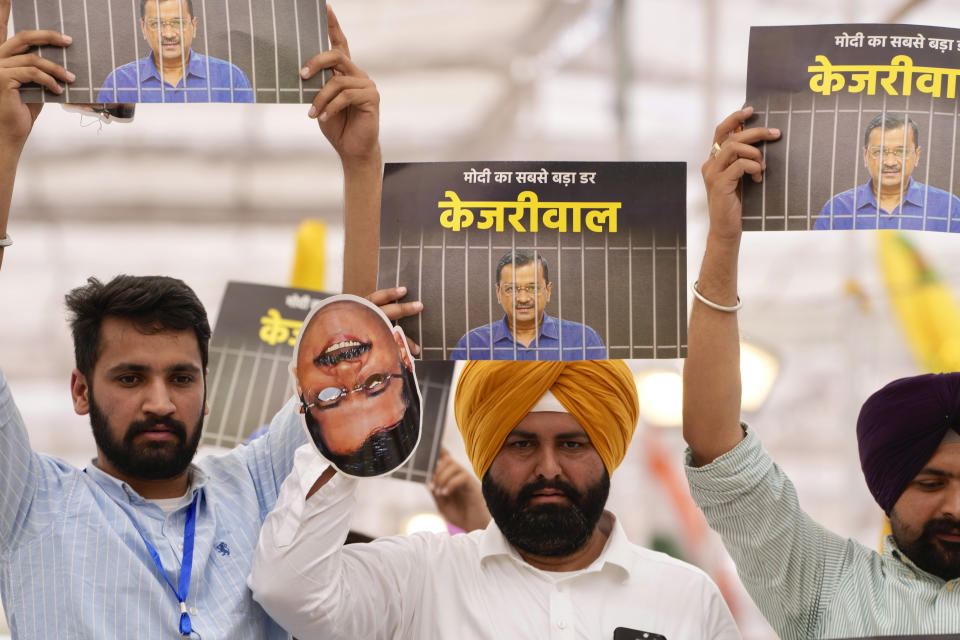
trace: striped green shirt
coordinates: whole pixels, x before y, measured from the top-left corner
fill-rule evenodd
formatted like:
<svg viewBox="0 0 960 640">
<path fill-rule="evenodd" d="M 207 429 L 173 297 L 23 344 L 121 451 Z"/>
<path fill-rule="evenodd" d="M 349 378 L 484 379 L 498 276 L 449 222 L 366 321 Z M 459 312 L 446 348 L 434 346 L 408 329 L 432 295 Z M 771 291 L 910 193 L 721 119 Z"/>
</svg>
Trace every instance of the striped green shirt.
<svg viewBox="0 0 960 640">
<path fill-rule="evenodd" d="M 853 540 L 840 537 L 812 520 L 800 507 L 794 486 L 765 450 L 752 430 L 747 429 L 745 439 L 731 450 L 703 467 L 694 467 L 690 450 L 686 454 L 686 472 L 693 498 L 702 509 L 711 528 L 718 532 L 734 561 L 743 584 L 767 620 L 783 640 L 815 638 L 839 638 L 907 634 L 943 634 L 960 632 L 960 579 L 945 581 L 918 568 L 898 550 L 892 536 L 887 537 L 881 554 Z"/>
</svg>

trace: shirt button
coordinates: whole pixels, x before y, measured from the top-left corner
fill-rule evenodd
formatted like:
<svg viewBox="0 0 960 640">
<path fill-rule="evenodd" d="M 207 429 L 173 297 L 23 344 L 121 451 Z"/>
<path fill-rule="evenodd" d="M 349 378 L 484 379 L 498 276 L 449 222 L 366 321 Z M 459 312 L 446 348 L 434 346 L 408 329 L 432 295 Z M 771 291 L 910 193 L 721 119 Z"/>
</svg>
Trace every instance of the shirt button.
<svg viewBox="0 0 960 640">
<path fill-rule="evenodd" d="M 189 613 L 192 615 L 197 615 L 198 613 L 198 609 L 194 606 L 189 609 Z"/>
<path fill-rule="evenodd" d="M 564 620 L 560 620 L 557 624 L 558 628 L 562 630 L 566 628 L 566 623 Z"/>
</svg>

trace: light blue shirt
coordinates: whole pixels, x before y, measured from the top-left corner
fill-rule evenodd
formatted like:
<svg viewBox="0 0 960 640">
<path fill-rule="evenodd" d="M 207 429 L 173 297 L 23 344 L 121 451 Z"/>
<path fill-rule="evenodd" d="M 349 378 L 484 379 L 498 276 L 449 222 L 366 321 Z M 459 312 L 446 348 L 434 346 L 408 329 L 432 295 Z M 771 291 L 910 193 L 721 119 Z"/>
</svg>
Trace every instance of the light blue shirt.
<svg viewBox="0 0 960 640">
<path fill-rule="evenodd" d="M 177 599 L 158 571 L 133 521 L 153 544 L 172 583 L 177 585 L 182 555 L 181 549 L 187 505 L 166 516 L 160 508 L 136 493 L 130 486 L 90 465 L 84 471 L 30 449 L 24 422 L 15 406 L 6 380 L 0 371 L 0 593 L 14 639 L 177 639 L 180 610 Z M 187 602 L 193 626 L 203 639 L 289 638 L 252 598 L 246 583 L 261 524 L 276 501 L 280 485 L 292 468 L 294 451 L 307 441 L 291 399 L 274 419 L 268 434 L 227 454 L 205 458 L 192 466 L 190 493 L 199 493 L 192 575 Z"/>
<path fill-rule="evenodd" d="M 825 204 L 814 224 L 814 229 L 894 229 L 960 232 L 960 199 L 948 192 L 910 179 L 902 201 L 891 213 L 880 207 L 875 199 L 873 181 L 838 194 Z"/>
<path fill-rule="evenodd" d="M 150 103 L 169 102 L 178 103 L 189 102 L 194 103 L 219 102 L 254 103 L 254 92 L 245 74 L 236 66 L 223 60 L 199 54 L 191 50 L 187 64 L 187 71 L 176 87 L 164 81 L 155 63 L 152 53 L 139 60 L 118 67 L 107 77 L 97 97 L 98 103 Z"/>
<path fill-rule="evenodd" d="M 583 324 L 553 317 L 543 312 L 538 337 L 528 345 L 516 342 L 509 328 L 506 315 L 496 322 L 471 330 L 461 338 L 449 356 L 449 360 L 562 360 L 566 361 L 606 359 L 607 353 L 603 341 L 595 330 Z"/>
</svg>

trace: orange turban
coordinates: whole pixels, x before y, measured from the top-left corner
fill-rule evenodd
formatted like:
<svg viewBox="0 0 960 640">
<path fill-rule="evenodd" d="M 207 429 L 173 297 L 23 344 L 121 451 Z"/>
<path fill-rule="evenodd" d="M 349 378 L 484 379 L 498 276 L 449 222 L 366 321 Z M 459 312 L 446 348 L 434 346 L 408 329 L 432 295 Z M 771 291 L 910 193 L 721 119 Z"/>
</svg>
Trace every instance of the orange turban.
<svg viewBox="0 0 960 640">
<path fill-rule="evenodd" d="M 610 475 L 622 461 L 637 424 L 639 411 L 635 381 L 626 364 L 619 360 L 598 360 L 569 362 L 549 361 L 520 362 L 508 361 L 470 361 L 463 367 L 456 390 L 454 406 L 456 420 L 464 440 L 467 453 L 478 477 L 482 478 L 498 453 L 507 436 L 549 390 L 585 430 Z"/>
</svg>

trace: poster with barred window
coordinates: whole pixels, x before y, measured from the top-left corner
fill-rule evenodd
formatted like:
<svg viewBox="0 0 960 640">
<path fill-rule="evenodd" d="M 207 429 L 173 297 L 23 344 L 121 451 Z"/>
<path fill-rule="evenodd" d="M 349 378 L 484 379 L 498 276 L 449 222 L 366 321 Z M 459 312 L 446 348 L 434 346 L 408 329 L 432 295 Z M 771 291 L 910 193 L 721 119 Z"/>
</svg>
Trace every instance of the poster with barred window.
<svg viewBox="0 0 960 640">
<path fill-rule="evenodd" d="M 759 27 L 751 28 L 747 80 L 747 103 L 757 110 L 747 125 L 779 128 L 781 139 L 761 145 L 768 165 L 762 183 L 744 180 L 744 230 L 871 229 L 884 228 L 960 232 L 960 149 L 958 145 L 958 78 L 960 74 L 960 30 L 931 26 L 876 24 L 843 24 L 835 25 Z"/>
<path fill-rule="evenodd" d="M 66 89 L 60 95 L 37 85 L 29 85 L 20 92 L 26 102 L 101 103 L 181 103 L 185 102 L 252 103 L 310 103 L 322 85 L 327 71 L 305 80 L 299 75 L 304 63 L 317 54 L 329 49 L 326 0 L 271 0 L 255 2 L 216 0 L 18 0 L 13 3 L 13 25 L 16 30 L 52 29 L 72 37 L 70 46 L 38 46 L 34 53 L 66 68 L 76 76 L 73 82 L 60 84 Z"/>
<path fill-rule="evenodd" d="M 379 287 L 406 285 L 409 298 L 424 302 L 421 314 L 399 321 L 406 334 L 420 344 L 424 360 L 571 360 L 617 358 L 677 358 L 686 356 L 686 322 L 685 163 L 481 162 L 387 164 L 384 179 L 379 264 Z"/>
</svg>

